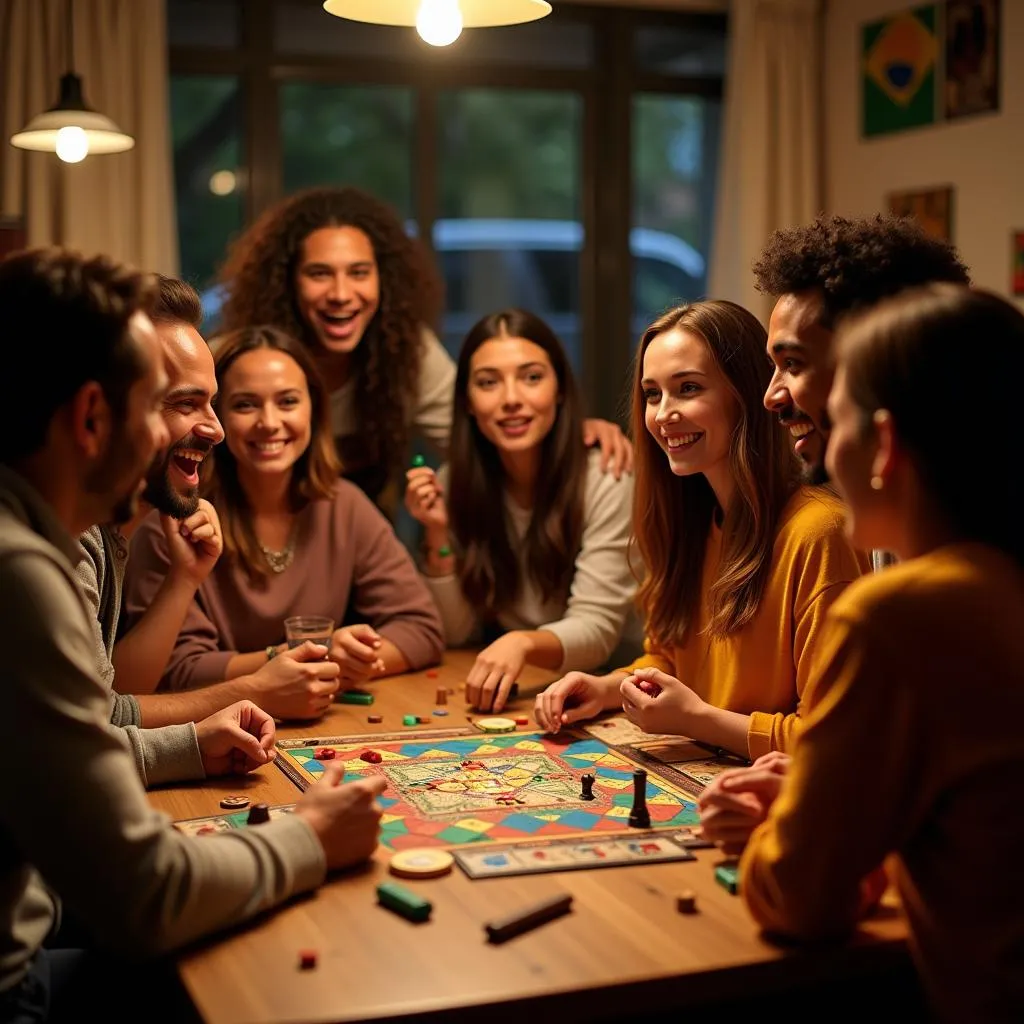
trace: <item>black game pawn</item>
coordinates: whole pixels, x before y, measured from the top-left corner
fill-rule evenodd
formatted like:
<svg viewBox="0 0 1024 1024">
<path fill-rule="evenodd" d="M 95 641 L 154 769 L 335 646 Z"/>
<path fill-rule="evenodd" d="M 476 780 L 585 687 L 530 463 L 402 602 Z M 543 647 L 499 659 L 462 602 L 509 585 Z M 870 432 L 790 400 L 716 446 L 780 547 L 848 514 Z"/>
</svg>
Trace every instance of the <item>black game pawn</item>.
<svg viewBox="0 0 1024 1024">
<path fill-rule="evenodd" d="M 628 821 L 629 826 L 635 828 L 646 829 L 650 827 L 651 821 L 646 801 L 646 794 L 647 772 L 643 769 L 637 769 L 633 771 L 634 797 L 633 803 Z"/>
<path fill-rule="evenodd" d="M 581 787 L 580 799 L 587 801 L 592 801 L 596 798 L 593 793 L 593 788 L 596 776 L 592 773 L 586 773 L 581 776 Z"/>
<path fill-rule="evenodd" d="M 270 820 L 270 815 L 269 806 L 263 803 L 252 804 L 247 817 L 247 825 L 255 825 L 264 823 Z"/>
</svg>

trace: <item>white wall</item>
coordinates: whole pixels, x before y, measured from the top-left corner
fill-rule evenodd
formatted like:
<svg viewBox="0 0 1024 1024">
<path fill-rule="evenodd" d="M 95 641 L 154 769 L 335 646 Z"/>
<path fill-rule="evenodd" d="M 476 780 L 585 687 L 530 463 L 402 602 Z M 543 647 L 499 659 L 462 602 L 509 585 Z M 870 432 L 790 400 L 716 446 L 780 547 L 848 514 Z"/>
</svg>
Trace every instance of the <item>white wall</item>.
<svg viewBox="0 0 1024 1024">
<path fill-rule="evenodd" d="M 953 185 L 953 239 L 978 285 L 1009 296 L 1011 229 L 1024 230 L 1024 0 L 1002 0 L 1001 108 L 998 112 L 867 139 L 860 138 L 860 29 L 863 24 L 913 5 L 903 0 L 829 0 L 826 10 L 825 49 L 825 193 L 828 212 L 858 216 L 886 210 L 888 192 Z"/>
</svg>

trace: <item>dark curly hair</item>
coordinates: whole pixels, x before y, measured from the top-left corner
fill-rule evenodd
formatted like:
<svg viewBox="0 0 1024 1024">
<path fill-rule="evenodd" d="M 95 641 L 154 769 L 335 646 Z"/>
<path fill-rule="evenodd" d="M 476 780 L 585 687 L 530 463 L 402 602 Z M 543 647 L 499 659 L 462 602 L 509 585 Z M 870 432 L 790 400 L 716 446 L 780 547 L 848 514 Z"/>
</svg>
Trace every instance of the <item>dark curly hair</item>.
<svg viewBox="0 0 1024 1024">
<path fill-rule="evenodd" d="M 437 269 L 426 250 L 406 233 L 399 217 L 386 203 L 354 187 L 333 187 L 304 190 L 270 208 L 232 244 L 219 275 L 226 292 L 221 330 L 228 332 L 258 325 L 271 325 L 315 349 L 317 342 L 299 315 L 293 278 L 305 238 L 322 227 L 355 227 L 367 235 L 373 247 L 380 275 L 380 307 L 351 357 L 355 381 L 355 411 L 361 434 L 340 447 L 343 473 L 369 469 L 372 479 L 360 481 L 373 497 L 399 469 L 406 455 L 422 359 L 422 328 L 438 324 L 443 292 Z"/>
<path fill-rule="evenodd" d="M 914 219 L 880 214 L 872 218 L 853 220 L 837 216 L 819 216 L 812 224 L 800 228 L 774 231 L 753 268 L 758 290 L 772 296 L 819 290 L 824 296 L 824 325 L 831 327 L 846 314 L 869 307 L 908 288 L 935 282 L 970 284 L 968 269 L 952 245 L 928 235 Z"/>
</svg>

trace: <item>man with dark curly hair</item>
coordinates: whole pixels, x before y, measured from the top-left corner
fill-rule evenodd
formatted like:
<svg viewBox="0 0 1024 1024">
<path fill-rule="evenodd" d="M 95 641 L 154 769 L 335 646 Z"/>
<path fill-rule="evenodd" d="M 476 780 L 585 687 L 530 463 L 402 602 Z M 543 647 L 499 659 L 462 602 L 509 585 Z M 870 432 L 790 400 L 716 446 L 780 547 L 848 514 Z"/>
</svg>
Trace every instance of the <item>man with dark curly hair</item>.
<svg viewBox="0 0 1024 1024">
<path fill-rule="evenodd" d="M 880 215 L 858 220 L 823 215 L 805 227 L 774 232 L 753 268 L 758 290 L 778 298 L 769 323 L 767 352 L 776 369 L 764 399 L 765 407 L 778 414 L 781 425 L 790 431 L 809 483 L 821 484 L 829 481 L 824 461 L 831 425 L 825 408 L 834 377 L 833 335 L 838 322 L 847 314 L 873 306 L 881 300 L 915 286 L 938 282 L 970 284 L 968 270 L 952 245 L 927 235 L 915 220 Z"/>
<path fill-rule="evenodd" d="M 443 288 L 435 266 L 424 247 L 408 236 L 400 219 L 386 203 L 355 187 L 322 187 L 299 192 L 266 211 L 232 246 L 220 275 L 226 294 L 220 328 L 228 332 L 268 324 L 303 342 L 311 349 L 331 396 L 331 416 L 344 474 L 378 502 L 387 484 L 396 482 L 404 468 L 412 435 L 417 432 L 441 454 L 446 454 L 451 428 L 455 365 L 432 329 L 441 314 Z M 618 425 L 591 419 L 585 423 L 584 444 L 598 443 L 617 475 L 631 464 L 631 450 Z"/>
</svg>

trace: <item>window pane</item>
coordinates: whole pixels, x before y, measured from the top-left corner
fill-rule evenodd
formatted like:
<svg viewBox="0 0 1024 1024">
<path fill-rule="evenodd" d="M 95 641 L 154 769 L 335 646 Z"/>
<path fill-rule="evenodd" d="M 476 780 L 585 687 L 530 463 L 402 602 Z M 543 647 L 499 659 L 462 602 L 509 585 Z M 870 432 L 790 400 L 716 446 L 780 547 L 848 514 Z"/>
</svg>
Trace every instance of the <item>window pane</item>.
<svg viewBox="0 0 1024 1024">
<path fill-rule="evenodd" d="M 726 70 L 726 30 L 723 22 L 703 28 L 656 26 L 652 25 L 637 28 L 634 34 L 634 58 L 637 71 L 680 76 L 723 78 Z"/>
<path fill-rule="evenodd" d="M 685 96 L 638 95 L 633 101 L 633 227 L 630 238 L 633 263 L 633 337 L 635 343 L 650 320 L 671 305 L 705 296 L 707 273 L 706 263 L 713 218 L 719 127 L 719 103 Z"/>
<path fill-rule="evenodd" d="M 396 87 L 344 86 L 298 81 L 282 84 L 280 91 L 281 131 L 284 188 L 286 193 L 314 185 L 346 184 L 361 187 L 394 206 L 405 220 L 413 217 L 412 171 L 413 97 L 411 90 Z"/>
<path fill-rule="evenodd" d="M 274 48 L 280 54 L 354 55 L 369 58 L 399 58 L 407 55 L 403 50 L 414 43 L 406 37 L 415 35 L 415 30 L 370 24 L 337 17 L 327 14 L 320 4 L 311 4 L 306 0 L 278 0 L 274 6 Z"/>
<path fill-rule="evenodd" d="M 545 318 L 560 337 L 578 368 L 580 346 L 579 271 L 583 232 L 579 219 L 581 97 L 576 93 L 486 89 L 468 89 L 441 94 L 440 218 L 434 225 L 433 242 L 447 285 L 447 308 L 444 326 L 444 343 L 455 355 L 468 328 L 480 317 L 506 306 L 521 306 Z"/>
<path fill-rule="evenodd" d="M 172 47 L 236 48 L 240 41 L 238 0 L 167 0 L 168 43 Z"/>
<path fill-rule="evenodd" d="M 245 171 L 241 157 L 241 92 L 237 78 L 229 76 L 173 75 L 170 89 L 177 213 L 182 275 L 201 291 L 208 288 L 223 257 L 227 242 L 242 226 Z M 208 292 L 204 294 L 204 305 L 210 310 L 217 305 L 214 296 Z"/>
</svg>

